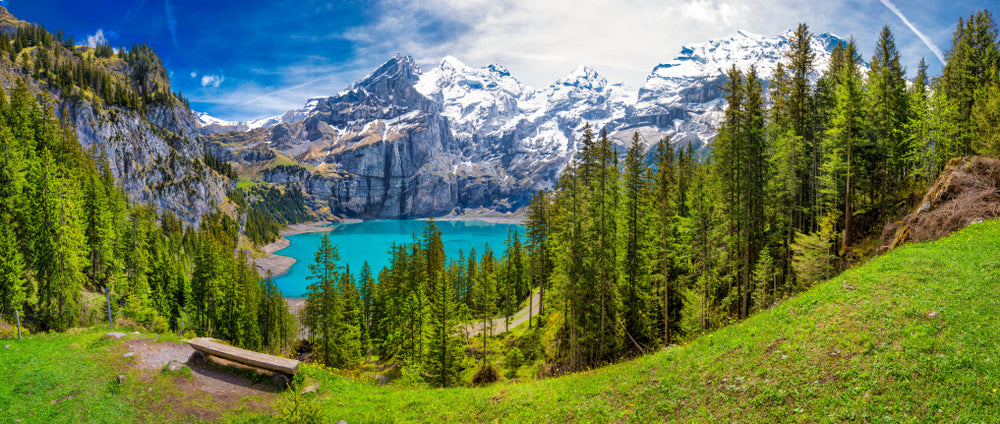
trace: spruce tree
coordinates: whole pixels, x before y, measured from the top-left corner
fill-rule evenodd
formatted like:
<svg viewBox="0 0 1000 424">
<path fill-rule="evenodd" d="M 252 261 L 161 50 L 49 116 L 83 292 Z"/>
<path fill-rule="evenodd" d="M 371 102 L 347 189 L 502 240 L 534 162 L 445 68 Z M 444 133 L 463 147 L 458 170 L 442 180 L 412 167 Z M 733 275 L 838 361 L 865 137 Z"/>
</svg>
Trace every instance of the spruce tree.
<svg viewBox="0 0 1000 424">
<path fill-rule="evenodd" d="M 455 333 L 456 323 L 457 304 L 453 290 L 453 284 L 447 280 L 445 273 L 439 273 L 429 280 L 429 311 L 428 354 L 424 365 L 430 377 L 431 384 L 437 387 L 449 387 L 458 384 L 461 359 L 461 344 Z M 432 244 L 440 242 L 440 231 L 432 233 Z"/>
<path fill-rule="evenodd" d="M 337 288 L 337 284 L 340 277 L 340 267 L 337 263 L 340 259 L 338 248 L 330 242 L 328 234 L 324 233 L 320 239 L 320 245 L 317 250 L 314 261 L 309 267 L 311 274 L 308 278 L 313 280 L 307 287 L 304 323 L 310 328 L 312 336 L 316 339 L 321 361 L 328 366 L 336 366 L 335 340 L 337 325 L 341 318 L 341 311 L 340 298 Z"/>
<path fill-rule="evenodd" d="M 360 287 L 360 296 L 362 304 L 362 321 L 363 325 L 361 331 L 361 347 L 363 352 L 366 357 L 370 354 L 371 342 L 373 328 L 373 313 L 375 297 L 376 283 L 372 276 L 371 269 L 367 261 L 365 261 L 358 279 L 358 283 Z"/>
<path fill-rule="evenodd" d="M 636 344 L 648 344 L 652 338 L 650 321 L 651 303 L 648 297 L 652 291 L 649 285 L 649 246 L 646 229 L 652 224 L 648 219 L 651 212 L 649 191 L 651 185 L 649 168 L 645 161 L 645 147 L 640 138 L 638 132 L 634 132 L 625 159 L 623 201 L 623 253 L 621 257 L 621 277 L 623 281 L 620 287 L 620 314 L 623 320 L 626 337 Z M 665 172 L 673 172 L 672 168 Z M 670 199 L 668 194 L 664 199 Z"/>
<path fill-rule="evenodd" d="M 0 213 L 0 314 L 8 315 L 18 311 L 23 311 L 23 305 L 27 299 L 25 285 L 27 281 L 24 277 L 25 265 L 13 228 L 12 222 L 7 213 Z"/>
<path fill-rule="evenodd" d="M 896 48 L 893 36 L 888 26 L 884 26 L 871 61 L 871 67 L 867 78 L 866 103 L 866 116 L 870 120 L 877 148 L 874 157 L 879 158 L 868 166 L 875 171 L 878 184 L 878 204 L 880 217 L 887 218 L 887 205 L 896 204 L 896 193 L 908 190 L 907 176 L 909 172 L 911 151 L 906 134 L 906 125 L 909 119 L 909 105 L 906 91 L 905 70 L 901 67 L 899 54 Z"/>
<path fill-rule="evenodd" d="M 973 141 L 976 131 L 976 127 L 973 122 L 973 113 L 976 103 L 976 90 L 997 82 L 1000 65 L 1000 51 L 997 40 L 997 28 L 989 10 L 979 10 L 964 20 L 960 18 L 953 36 L 952 48 L 947 54 L 940 81 L 940 88 L 954 109 L 954 113 L 950 118 L 957 131 L 957 138 L 944 154 L 949 157 L 968 155 L 973 153 Z"/>
<path fill-rule="evenodd" d="M 859 176 L 864 175 L 862 162 L 856 159 L 864 141 L 863 102 L 862 82 L 857 66 L 857 57 L 854 43 L 852 39 L 844 50 L 844 54 L 847 59 L 846 65 L 840 67 L 835 88 L 835 105 L 825 146 L 823 190 L 830 209 L 835 211 L 838 204 L 843 206 L 843 226 L 842 249 L 846 251 L 853 243 L 852 219 L 855 208 L 855 187 L 859 185 Z"/>
</svg>

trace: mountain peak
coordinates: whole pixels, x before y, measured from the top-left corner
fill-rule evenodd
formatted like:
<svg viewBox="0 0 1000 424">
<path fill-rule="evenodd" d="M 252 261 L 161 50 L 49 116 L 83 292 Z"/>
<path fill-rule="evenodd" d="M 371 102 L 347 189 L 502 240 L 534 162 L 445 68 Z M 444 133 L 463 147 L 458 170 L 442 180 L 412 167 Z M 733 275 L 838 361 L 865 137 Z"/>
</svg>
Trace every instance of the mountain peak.
<svg viewBox="0 0 1000 424">
<path fill-rule="evenodd" d="M 585 65 L 581 65 L 561 79 L 557 81 L 554 85 L 570 86 L 595 90 L 602 90 L 607 84 L 607 80 L 596 72 L 593 68 Z"/>
<path fill-rule="evenodd" d="M 369 75 L 357 83 L 357 87 L 365 87 L 372 86 L 383 80 L 404 79 L 415 83 L 419 78 L 422 72 L 420 68 L 416 63 L 411 56 L 404 55 L 400 53 L 396 53 L 393 57 L 389 59 Z"/>
<path fill-rule="evenodd" d="M 447 70 L 451 69 L 461 71 L 466 71 L 470 69 L 470 67 L 456 57 L 448 55 L 442 59 L 440 63 L 439 68 L 443 70 Z"/>
</svg>

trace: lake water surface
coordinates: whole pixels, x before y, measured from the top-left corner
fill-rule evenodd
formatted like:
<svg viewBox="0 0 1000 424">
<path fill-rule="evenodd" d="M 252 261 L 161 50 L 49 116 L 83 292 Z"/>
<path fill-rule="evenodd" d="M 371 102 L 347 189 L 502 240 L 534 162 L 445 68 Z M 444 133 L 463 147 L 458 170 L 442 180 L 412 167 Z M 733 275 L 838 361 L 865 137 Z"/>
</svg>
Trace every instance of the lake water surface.
<svg viewBox="0 0 1000 424">
<path fill-rule="evenodd" d="M 332 225 L 337 229 L 328 233 L 333 244 L 338 246 L 342 266 L 349 266 L 352 274 L 357 277 L 365 261 L 369 262 L 374 279 L 382 268 L 389 265 L 389 251 L 392 244 L 411 243 L 415 234 L 418 239 L 422 236 L 426 221 L 412 220 L 386 220 Z M 445 252 L 449 259 L 456 258 L 460 249 L 467 256 L 473 247 L 480 256 L 487 242 L 497 258 L 502 255 L 509 228 L 518 231 L 523 241 L 523 225 L 497 224 L 480 221 L 435 221 L 441 231 Z M 309 274 L 308 264 L 313 263 L 315 253 L 319 245 L 322 233 L 306 233 L 287 237 L 291 242 L 289 247 L 276 252 L 276 254 L 292 257 L 298 260 L 287 273 L 274 278 L 285 297 L 303 297 L 310 280 L 305 279 Z"/>
</svg>

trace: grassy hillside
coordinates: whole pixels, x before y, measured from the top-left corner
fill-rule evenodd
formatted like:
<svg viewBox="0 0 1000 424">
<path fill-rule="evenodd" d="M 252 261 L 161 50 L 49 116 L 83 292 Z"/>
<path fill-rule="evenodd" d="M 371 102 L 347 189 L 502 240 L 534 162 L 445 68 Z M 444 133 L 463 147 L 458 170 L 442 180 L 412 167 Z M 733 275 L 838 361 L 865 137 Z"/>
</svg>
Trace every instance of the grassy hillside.
<svg viewBox="0 0 1000 424">
<path fill-rule="evenodd" d="M 937 242 L 907 245 L 739 323 L 662 352 L 601 369 L 530 383 L 506 383 L 478 389 L 401 389 L 352 380 L 313 366 L 302 367 L 308 379 L 322 382 L 317 402 L 329 422 L 343 419 L 349 423 L 442 421 L 517 422 L 638 422 L 675 421 L 712 422 L 995 422 L 1000 408 L 1000 219 L 973 226 Z M 12 348 L 0 350 L 0 422 L 47 422 L 127 422 L 146 409 L 141 387 L 129 386 L 117 391 L 111 381 L 126 365 L 120 358 L 124 348 L 117 342 L 97 341 L 103 332 L 97 329 L 77 334 L 32 335 L 26 341 L 4 340 Z M 238 421 L 264 419 L 249 407 L 219 416 Z M 169 392 L 173 388 L 166 379 L 156 389 Z"/>
</svg>

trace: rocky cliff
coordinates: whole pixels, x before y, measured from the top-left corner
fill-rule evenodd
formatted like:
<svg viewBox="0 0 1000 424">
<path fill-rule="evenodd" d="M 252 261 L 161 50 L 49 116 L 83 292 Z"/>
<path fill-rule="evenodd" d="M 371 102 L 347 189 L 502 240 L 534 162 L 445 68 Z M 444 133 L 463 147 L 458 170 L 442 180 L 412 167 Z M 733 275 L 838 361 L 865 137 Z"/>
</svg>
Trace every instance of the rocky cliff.
<svg viewBox="0 0 1000 424">
<path fill-rule="evenodd" d="M 50 105 L 58 117 L 71 125 L 82 147 L 107 156 L 113 173 L 133 201 L 150 204 L 160 211 L 170 211 L 188 223 L 197 225 L 200 217 L 226 201 L 226 191 L 233 183 L 204 165 L 204 147 L 200 140 L 199 126 L 185 102 L 171 92 L 168 75 L 155 53 L 143 44 L 116 53 L 106 46 L 104 53 L 85 46 L 74 46 L 27 22 L 17 20 L 0 6 L 0 33 L 12 36 L 24 33 L 20 51 L 0 55 L 0 85 L 8 91 L 21 81 L 46 104 Z"/>
</svg>

